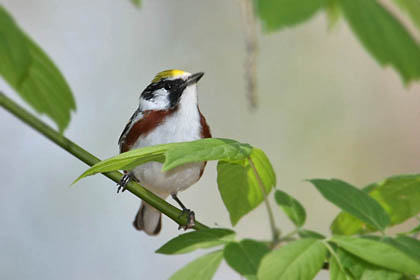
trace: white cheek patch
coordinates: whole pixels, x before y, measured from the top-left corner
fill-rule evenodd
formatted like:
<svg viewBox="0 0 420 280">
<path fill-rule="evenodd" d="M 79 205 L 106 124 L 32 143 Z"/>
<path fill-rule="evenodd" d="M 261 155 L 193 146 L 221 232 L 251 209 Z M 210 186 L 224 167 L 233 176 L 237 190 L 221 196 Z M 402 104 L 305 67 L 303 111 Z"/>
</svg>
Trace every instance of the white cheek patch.
<svg viewBox="0 0 420 280">
<path fill-rule="evenodd" d="M 162 88 L 153 92 L 154 97 L 148 100 L 147 100 L 140 97 L 140 107 L 142 111 L 153 110 L 164 110 L 169 108 L 170 106 L 169 97 L 168 99 L 169 92 L 166 90 Z"/>
</svg>

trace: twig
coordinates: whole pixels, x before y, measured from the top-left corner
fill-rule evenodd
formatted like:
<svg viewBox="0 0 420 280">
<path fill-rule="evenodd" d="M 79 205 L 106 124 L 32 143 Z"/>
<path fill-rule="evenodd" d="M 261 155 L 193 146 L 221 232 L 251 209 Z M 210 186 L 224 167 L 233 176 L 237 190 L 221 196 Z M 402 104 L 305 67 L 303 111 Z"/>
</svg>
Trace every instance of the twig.
<svg viewBox="0 0 420 280">
<path fill-rule="evenodd" d="M 296 229 L 283 236 L 279 239 L 279 243 L 282 242 L 292 241 L 296 239 L 297 238 L 293 238 L 293 236 L 297 234 L 299 232 L 299 228 L 296 228 Z"/>
<path fill-rule="evenodd" d="M 25 123 L 67 151 L 74 156 L 88 165 L 91 166 L 99 162 L 99 159 L 82 148 L 40 120 L 35 116 L 9 98 L 0 91 L 0 105 Z M 135 182 L 131 181 L 127 184 L 127 190 L 157 209 L 164 214 L 180 225 L 185 225 L 187 222 L 187 218 L 185 215 L 181 215 L 181 211 Z M 120 172 L 115 171 L 102 174 L 117 183 L 119 183 L 122 176 Z M 196 221 L 194 229 L 199 230 L 208 228 L 207 226 Z"/>
<path fill-rule="evenodd" d="M 257 86 L 257 66 L 258 44 L 258 40 L 256 22 L 252 1 L 253 0 L 238 0 L 241 10 L 243 21 L 243 31 L 245 36 L 246 54 L 246 58 L 244 66 L 245 70 L 246 90 L 250 108 L 255 110 L 258 105 Z"/>
</svg>

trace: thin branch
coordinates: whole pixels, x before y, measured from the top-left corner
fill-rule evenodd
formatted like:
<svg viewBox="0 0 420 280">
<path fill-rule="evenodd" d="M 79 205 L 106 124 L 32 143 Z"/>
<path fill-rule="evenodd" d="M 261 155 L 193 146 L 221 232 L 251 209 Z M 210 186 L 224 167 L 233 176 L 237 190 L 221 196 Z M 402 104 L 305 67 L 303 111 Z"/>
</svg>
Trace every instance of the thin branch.
<svg viewBox="0 0 420 280">
<path fill-rule="evenodd" d="M 12 114 L 59 146 L 67 151 L 74 156 L 88 165 L 91 166 L 99 162 L 99 159 L 82 148 L 40 120 L 35 116 L 9 98 L 0 91 L 0 105 Z M 157 209 L 181 226 L 187 224 L 187 218 L 180 210 L 173 206 L 135 182 L 131 181 L 127 185 L 127 190 Z M 119 172 L 115 171 L 102 174 L 117 183 L 118 183 L 123 175 Z M 196 221 L 194 229 L 199 230 L 208 228 L 207 226 Z"/>
<path fill-rule="evenodd" d="M 286 242 L 295 240 L 296 238 L 292 237 L 295 235 L 299 232 L 299 228 L 297 228 L 287 234 L 283 236 L 279 239 L 279 243 L 282 242 Z"/>
<path fill-rule="evenodd" d="M 250 109 L 256 109 L 258 105 L 257 86 L 257 65 L 258 45 L 257 26 L 253 7 L 252 0 L 238 0 L 241 10 L 243 22 L 242 26 L 245 38 L 246 52 L 246 57 L 244 66 L 245 70 L 246 90 L 247 96 L 249 103 Z"/>
<path fill-rule="evenodd" d="M 272 247 L 274 247 L 278 244 L 280 232 L 276 226 L 272 209 L 268 200 L 266 191 L 265 190 L 264 184 L 257 171 L 253 162 L 251 158 L 249 157 L 248 159 L 250 163 L 251 168 L 252 168 L 257 180 L 262 192 L 264 197 L 264 201 L 267 211 L 269 219 L 271 231 L 272 233 Z"/>
</svg>

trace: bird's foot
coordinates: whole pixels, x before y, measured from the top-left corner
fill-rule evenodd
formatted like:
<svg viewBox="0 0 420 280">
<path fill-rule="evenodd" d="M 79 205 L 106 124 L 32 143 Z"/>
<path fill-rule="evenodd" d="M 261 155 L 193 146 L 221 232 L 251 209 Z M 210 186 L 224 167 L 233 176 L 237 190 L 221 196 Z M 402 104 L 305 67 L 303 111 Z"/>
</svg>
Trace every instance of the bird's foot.
<svg viewBox="0 0 420 280">
<path fill-rule="evenodd" d="M 124 192 L 126 189 L 126 187 L 129 182 L 129 181 L 133 179 L 132 176 L 133 175 L 128 174 L 124 174 L 119 183 L 117 183 L 118 189 L 117 188 L 117 193 L 121 192 L 119 191 Z"/>
<path fill-rule="evenodd" d="M 186 230 L 189 229 L 193 228 L 195 225 L 195 214 L 192 210 L 188 209 L 184 208 L 186 209 L 183 209 L 181 215 L 178 217 L 181 217 L 186 215 L 187 217 L 187 223 L 184 225 L 179 225 L 179 230 L 182 229 Z"/>
</svg>

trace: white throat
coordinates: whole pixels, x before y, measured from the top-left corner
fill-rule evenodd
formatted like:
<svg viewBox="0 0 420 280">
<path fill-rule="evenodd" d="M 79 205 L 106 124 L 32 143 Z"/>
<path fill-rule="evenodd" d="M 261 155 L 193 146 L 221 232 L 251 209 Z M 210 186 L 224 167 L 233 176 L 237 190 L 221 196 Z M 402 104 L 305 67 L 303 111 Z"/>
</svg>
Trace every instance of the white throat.
<svg viewBox="0 0 420 280">
<path fill-rule="evenodd" d="M 184 91 L 181 97 L 180 101 L 178 105 L 178 112 L 182 114 L 187 114 L 192 117 L 196 114 L 198 115 L 198 111 L 197 106 L 198 102 L 197 95 L 197 88 L 195 84 L 187 87 Z"/>
<path fill-rule="evenodd" d="M 140 137 L 135 145 L 137 148 L 146 146 L 176 142 L 193 141 L 201 138 L 201 130 L 200 117 L 197 104 L 197 89 L 196 85 L 191 85 L 185 89 L 182 95 L 176 111 L 165 119 L 158 127 L 144 137 Z"/>
</svg>

